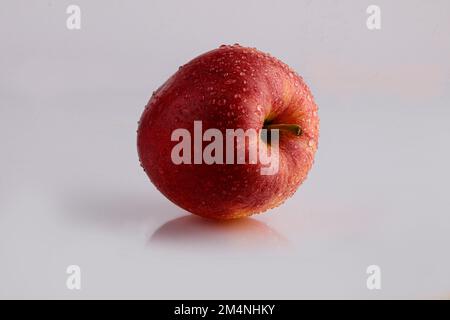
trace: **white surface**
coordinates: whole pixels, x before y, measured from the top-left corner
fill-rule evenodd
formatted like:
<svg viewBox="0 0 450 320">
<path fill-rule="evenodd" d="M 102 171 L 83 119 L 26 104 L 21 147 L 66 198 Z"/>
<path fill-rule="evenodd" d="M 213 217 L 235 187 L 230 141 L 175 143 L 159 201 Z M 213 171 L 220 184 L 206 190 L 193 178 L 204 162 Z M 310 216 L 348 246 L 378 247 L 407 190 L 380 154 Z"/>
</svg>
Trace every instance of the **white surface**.
<svg viewBox="0 0 450 320">
<path fill-rule="evenodd" d="M 0 139 L 1 143 L 0 216 L 0 298 L 448 298 L 450 294 L 450 206 L 448 194 L 450 121 L 449 1 L 376 1 L 382 7 L 382 31 L 367 31 L 365 10 L 371 2 L 360 1 L 230 1 L 226 3 L 215 1 L 77 1 L 82 11 L 82 30 L 69 32 L 65 25 L 67 1 L 3 1 L 0 13 Z M 309 83 L 320 107 L 321 135 L 316 163 L 307 181 L 285 205 L 253 219 L 229 225 L 211 224 L 185 214 L 156 191 L 138 165 L 135 143 L 136 123 L 151 93 L 181 65 L 197 55 L 225 43 L 238 43 L 270 52 L 296 69 Z M 369 291 L 366 287 L 366 266 L 377 263 L 382 269 L 382 291 Z M 82 291 L 70 291 L 65 287 L 67 265 L 78 264 L 82 270 Z"/>
</svg>

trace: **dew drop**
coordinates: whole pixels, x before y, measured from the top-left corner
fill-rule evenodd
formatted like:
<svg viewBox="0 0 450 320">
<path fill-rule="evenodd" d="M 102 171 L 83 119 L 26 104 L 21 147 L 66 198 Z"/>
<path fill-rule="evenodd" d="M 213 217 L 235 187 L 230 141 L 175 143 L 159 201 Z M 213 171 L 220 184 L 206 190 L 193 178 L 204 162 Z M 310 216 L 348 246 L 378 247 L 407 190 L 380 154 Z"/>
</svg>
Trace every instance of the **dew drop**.
<svg viewBox="0 0 450 320">
<path fill-rule="evenodd" d="M 227 85 L 229 85 L 237 82 L 236 81 L 235 79 L 228 79 L 230 80 L 226 80 L 225 83 Z"/>
</svg>

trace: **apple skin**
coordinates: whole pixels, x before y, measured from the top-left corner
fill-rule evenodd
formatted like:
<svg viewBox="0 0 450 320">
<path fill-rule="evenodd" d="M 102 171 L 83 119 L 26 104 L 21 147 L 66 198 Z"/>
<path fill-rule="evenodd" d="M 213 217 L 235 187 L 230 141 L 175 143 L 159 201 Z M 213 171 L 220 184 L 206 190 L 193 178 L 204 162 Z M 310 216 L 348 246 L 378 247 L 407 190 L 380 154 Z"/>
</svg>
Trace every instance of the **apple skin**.
<svg viewBox="0 0 450 320">
<path fill-rule="evenodd" d="M 137 146 L 141 165 L 157 189 L 178 206 L 194 214 L 204 217 L 218 219 L 228 219 L 246 217 L 278 206 L 294 193 L 305 179 L 313 163 L 318 144 L 319 128 L 318 110 L 309 89 L 301 77 L 281 61 L 256 49 L 243 47 L 236 44 L 221 47 L 201 55 L 184 65 L 153 94 L 142 115 L 138 125 Z M 203 132 L 209 128 L 218 128 L 225 137 L 225 129 L 252 129 L 260 130 L 269 118 L 272 124 L 298 124 L 302 130 L 300 137 L 289 132 L 279 131 L 279 172 L 273 175 L 260 175 L 261 164 L 173 164 L 171 157 L 171 149 L 179 142 L 170 140 L 174 129 L 185 128 L 194 136 L 193 125 L 196 120 L 202 120 Z M 204 141 L 203 148 L 209 143 Z"/>
</svg>

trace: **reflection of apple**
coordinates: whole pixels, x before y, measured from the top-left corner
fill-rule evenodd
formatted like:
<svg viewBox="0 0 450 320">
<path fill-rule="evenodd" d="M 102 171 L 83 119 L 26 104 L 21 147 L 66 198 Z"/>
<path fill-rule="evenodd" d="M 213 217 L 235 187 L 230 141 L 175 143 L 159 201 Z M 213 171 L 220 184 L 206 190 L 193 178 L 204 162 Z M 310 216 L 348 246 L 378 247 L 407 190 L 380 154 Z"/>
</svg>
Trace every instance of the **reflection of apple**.
<svg viewBox="0 0 450 320">
<path fill-rule="evenodd" d="M 138 130 L 138 150 L 141 163 L 153 183 L 170 200 L 187 211 L 201 216 L 221 219 L 238 218 L 261 212 L 279 205 L 294 192 L 305 179 L 312 165 L 318 142 L 319 122 L 316 105 L 308 88 L 302 79 L 284 63 L 255 49 L 234 45 L 224 46 L 199 56 L 179 69 L 167 82 L 154 93 L 142 115 Z M 279 129 L 279 168 L 275 175 L 261 175 L 262 163 L 228 164 L 187 163 L 175 164 L 171 154 L 178 141 L 173 141 L 172 133 L 177 129 L 184 128 L 195 138 L 194 121 L 201 121 L 204 131 L 215 127 L 226 136 L 226 129 Z M 258 144 L 271 142 L 257 135 Z M 247 159 L 251 141 L 244 145 Z M 189 158 L 195 159 L 195 150 L 190 150 Z M 209 142 L 202 141 L 202 148 L 208 147 Z"/>
<path fill-rule="evenodd" d="M 248 248 L 254 249 L 263 248 L 266 250 L 269 248 L 277 248 L 286 247 L 289 243 L 287 239 L 263 222 L 252 218 L 236 219 L 224 221 L 220 221 L 201 218 L 191 215 L 174 219 L 166 223 L 157 229 L 150 238 L 150 242 L 155 244 L 172 246 L 173 244 L 177 248 L 185 246 L 191 248 L 214 248 L 238 250 Z"/>
</svg>

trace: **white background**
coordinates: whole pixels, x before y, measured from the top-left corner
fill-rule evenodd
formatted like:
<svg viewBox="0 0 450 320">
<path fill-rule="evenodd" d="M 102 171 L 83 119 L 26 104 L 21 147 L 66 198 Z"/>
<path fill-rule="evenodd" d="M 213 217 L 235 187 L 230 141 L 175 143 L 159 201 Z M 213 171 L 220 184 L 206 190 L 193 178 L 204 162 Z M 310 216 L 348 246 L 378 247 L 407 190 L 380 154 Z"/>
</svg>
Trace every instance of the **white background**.
<svg viewBox="0 0 450 320">
<path fill-rule="evenodd" d="M 71 1 L 1 1 L 0 12 L 0 298 L 414 298 L 450 298 L 450 205 L 449 196 L 450 82 L 449 1 Z M 151 93 L 184 63 L 209 49 L 236 42 L 272 53 L 298 71 L 311 87 L 319 107 L 321 134 L 315 166 L 303 187 L 282 206 L 263 215 L 230 224 L 213 224 L 192 216 L 170 203 L 153 186 L 139 166 L 136 149 L 136 124 Z M 372 292 L 366 288 L 366 267 L 374 263 L 382 267 L 382 290 Z M 73 292 L 66 288 L 66 267 L 74 263 L 82 267 L 82 290 Z M 382 30 L 370 32 L 366 27 L 366 7 L 372 3 L 381 6 Z M 81 30 L 71 31 L 66 28 L 66 8 L 70 3 L 81 6 Z"/>
</svg>

